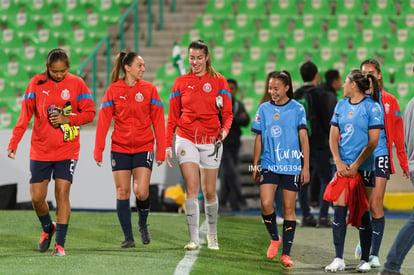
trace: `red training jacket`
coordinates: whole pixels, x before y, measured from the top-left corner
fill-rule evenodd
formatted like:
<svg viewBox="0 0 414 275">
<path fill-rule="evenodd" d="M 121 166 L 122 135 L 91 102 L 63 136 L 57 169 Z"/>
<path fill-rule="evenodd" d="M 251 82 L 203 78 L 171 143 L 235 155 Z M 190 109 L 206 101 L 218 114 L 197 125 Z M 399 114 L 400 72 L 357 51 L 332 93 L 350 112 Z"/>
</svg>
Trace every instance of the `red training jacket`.
<svg viewBox="0 0 414 275">
<path fill-rule="evenodd" d="M 23 97 L 21 113 L 14 129 L 8 148 L 16 151 L 19 143 L 27 128 L 34 113 L 34 123 L 31 140 L 30 159 L 41 161 L 57 161 L 69 159 L 78 159 L 80 147 L 79 136 L 73 140 L 65 142 L 63 138 L 63 131 L 59 128 L 55 129 L 49 121 L 47 108 L 51 105 L 61 108 L 70 100 L 73 115 L 69 116 L 71 126 L 79 126 L 91 122 L 95 116 L 95 108 L 93 99 L 85 83 L 81 78 L 68 72 L 62 81 L 57 82 L 50 78 L 43 84 L 37 86 L 37 81 L 45 79 L 45 73 L 33 77 L 28 86 Z"/>
<path fill-rule="evenodd" d="M 349 214 L 347 224 L 351 224 L 353 226 L 361 226 L 362 222 L 361 218 L 369 207 L 368 194 L 364 185 L 363 180 L 358 172 L 355 177 L 351 178 L 345 177 L 340 177 L 336 174 L 326 188 L 323 199 L 327 201 L 332 202 L 336 201 L 345 189 L 345 202 L 349 209 Z"/>
<path fill-rule="evenodd" d="M 170 101 L 166 137 L 166 147 L 172 147 L 173 137 L 177 127 L 177 135 L 199 144 L 210 144 L 214 143 L 218 135 L 220 128 L 223 128 L 228 134 L 231 126 L 233 117 L 231 96 L 226 79 L 222 76 L 215 77 L 209 76 L 209 72 L 200 77 L 190 72 L 190 74 L 179 76 L 175 81 L 170 96 Z M 223 106 L 221 110 L 222 122 L 221 126 L 219 116 L 219 110 L 216 106 L 216 97 L 221 96 L 223 100 Z"/>
<path fill-rule="evenodd" d="M 105 146 L 105 141 L 112 119 L 114 120 L 114 130 L 112 134 L 112 140 L 111 151 L 122 153 L 133 154 L 141 152 L 154 152 L 154 134 L 151 126 L 153 126 L 156 140 L 156 160 L 165 161 L 165 122 L 163 106 L 156 88 L 152 83 L 142 80 L 137 81 L 133 87 L 128 86 L 122 79 L 108 86 L 99 113 L 95 142 L 94 157 L 95 161 L 102 162 L 102 156 Z"/>
<path fill-rule="evenodd" d="M 403 122 L 401 112 L 396 97 L 383 90 L 381 92 L 381 102 L 384 108 L 384 119 L 385 129 L 387 141 L 387 146 L 389 151 L 391 167 L 391 173 L 394 174 L 395 173 L 394 166 L 392 160 L 392 152 L 393 144 L 395 143 L 396 148 L 400 166 L 404 172 L 409 170 L 407 157 L 405 151 Z"/>
</svg>

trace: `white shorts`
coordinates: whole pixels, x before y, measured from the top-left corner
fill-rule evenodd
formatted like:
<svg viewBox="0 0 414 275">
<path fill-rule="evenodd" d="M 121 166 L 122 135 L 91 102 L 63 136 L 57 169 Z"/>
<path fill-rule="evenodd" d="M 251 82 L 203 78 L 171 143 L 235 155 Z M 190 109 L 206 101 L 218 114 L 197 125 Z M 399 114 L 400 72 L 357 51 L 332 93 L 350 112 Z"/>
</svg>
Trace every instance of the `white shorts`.
<svg viewBox="0 0 414 275">
<path fill-rule="evenodd" d="M 193 162 L 198 164 L 200 168 L 211 169 L 218 169 L 220 165 L 223 150 L 223 146 L 219 147 L 218 154 L 214 154 L 213 156 L 208 156 L 214 153 L 215 148 L 215 144 L 195 144 L 187 139 L 176 136 L 175 151 L 179 165 L 186 162 Z"/>
</svg>

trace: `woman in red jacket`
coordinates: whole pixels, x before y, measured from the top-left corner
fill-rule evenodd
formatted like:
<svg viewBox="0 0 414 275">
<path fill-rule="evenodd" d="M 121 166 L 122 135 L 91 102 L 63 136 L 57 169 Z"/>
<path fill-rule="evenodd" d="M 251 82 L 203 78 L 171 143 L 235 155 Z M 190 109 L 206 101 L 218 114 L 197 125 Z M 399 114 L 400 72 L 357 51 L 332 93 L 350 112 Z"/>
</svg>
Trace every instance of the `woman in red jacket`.
<svg viewBox="0 0 414 275">
<path fill-rule="evenodd" d="M 86 85 L 82 79 L 68 72 L 71 63 L 66 53 L 61 49 L 55 49 L 48 53 L 46 61 L 46 71 L 33 77 L 27 88 L 23 97 L 21 114 L 13 130 L 13 134 L 8 147 L 8 156 L 14 160 L 18 145 L 26 130 L 34 114 L 34 124 L 32 132 L 30 155 L 30 190 L 33 207 L 41 223 L 43 230 L 38 246 L 39 252 L 45 252 L 49 248 L 52 237 L 56 230 L 56 242 L 53 256 L 65 256 L 64 247 L 71 209 L 69 197 L 74 172 L 79 154 L 80 147 L 78 126 L 91 122 L 96 114 L 93 99 Z M 46 200 L 48 185 L 52 175 L 55 181 L 55 196 L 57 205 L 56 216 L 56 223 L 52 222 Z"/>
<path fill-rule="evenodd" d="M 371 267 L 380 268 L 380 263 L 378 257 L 384 231 L 385 223 L 383 203 L 387 180 L 389 179 L 389 175 L 395 173 L 394 166 L 392 160 L 393 145 L 395 145 L 400 166 L 403 171 L 403 177 L 407 179 L 409 178 L 408 160 L 405 152 L 403 122 L 401 112 L 397 100 L 394 96 L 383 90 L 383 83 L 381 70 L 379 62 L 374 59 L 367 59 L 361 63 L 361 70 L 366 73 L 374 75 L 379 80 L 380 92 L 380 104 L 384 114 L 384 122 L 386 138 L 386 144 L 389 154 L 387 161 L 381 162 L 376 161 L 376 168 L 375 187 L 368 191 L 371 193 L 370 200 L 370 208 L 372 219 L 372 228 L 373 232 L 372 239 L 371 254 L 369 258 Z M 360 255 L 360 247 L 358 244 L 355 253 L 357 259 Z M 385 174 L 381 173 L 384 169 L 388 172 Z M 378 167 L 378 163 L 383 166 L 385 167 Z"/>
<path fill-rule="evenodd" d="M 175 81 L 171 92 L 166 137 L 166 159 L 168 166 L 172 167 L 168 159 L 172 157 L 172 149 L 173 137 L 177 128 L 175 151 L 184 181 L 186 197 L 185 206 L 187 220 L 190 237 L 190 242 L 183 248 L 187 250 L 199 250 L 199 212 L 198 197 L 201 177 L 201 185 L 205 201 L 205 211 L 208 224 L 207 240 L 209 249 L 218 250 L 217 231 L 217 223 L 218 203 L 216 191 L 216 184 L 217 174 L 221 159 L 222 151 L 221 143 L 225 138 L 231 126 L 233 117 L 231 96 L 226 79 L 213 69 L 207 44 L 203 40 L 192 41 L 188 48 L 189 63 L 191 67 L 188 73 L 178 77 Z M 221 112 L 221 122 L 218 116 Z"/>
<path fill-rule="evenodd" d="M 135 247 L 131 222 L 130 198 L 131 192 L 131 175 L 133 180 L 133 191 L 137 199 L 138 217 L 138 223 L 142 244 L 150 244 L 150 236 L 147 223 L 147 218 L 150 210 L 149 187 L 154 155 L 154 131 L 156 142 L 156 159 L 157 165 L 161 165 L 165 158 L 165 124 L 163 106 L 157 91 L 154 85 L 142 79 L 145 69 L 145 64 L 143 58 L 134 52 L 127 52 L 122 51 L 117 58 L 111 76 L 111 82 L 104 96 L 99 114 L 95 142 L 94 159 L 100 167 L 102 163 L 102 156 L 105 146 L 105 141 L 112 119 L 114 120 L 114 130 L 112 134 L 111 157 L 111 164 L 116 188 L 117 200 L 117 213 L 125 238 L 120 248 Z M 121 69 L 124 76 L 120 78 Z"/>
</svg>

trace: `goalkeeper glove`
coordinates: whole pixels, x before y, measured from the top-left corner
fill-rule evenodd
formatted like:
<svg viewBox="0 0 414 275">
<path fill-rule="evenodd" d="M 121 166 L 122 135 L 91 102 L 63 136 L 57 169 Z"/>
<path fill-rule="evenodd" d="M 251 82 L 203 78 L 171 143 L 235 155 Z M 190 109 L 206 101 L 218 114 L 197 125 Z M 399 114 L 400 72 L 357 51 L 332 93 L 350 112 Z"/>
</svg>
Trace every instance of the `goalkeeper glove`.
<svg viewBox="0 0 414 275">
<path fill-rule="evenodd" d="M 79 135 L 79 127 L 75 126 L 71 126 L 68 124 L 64 124 L 60 126 L 64 134 L 64 140 L 65 142 L 73 140 Z"/>
</svg>

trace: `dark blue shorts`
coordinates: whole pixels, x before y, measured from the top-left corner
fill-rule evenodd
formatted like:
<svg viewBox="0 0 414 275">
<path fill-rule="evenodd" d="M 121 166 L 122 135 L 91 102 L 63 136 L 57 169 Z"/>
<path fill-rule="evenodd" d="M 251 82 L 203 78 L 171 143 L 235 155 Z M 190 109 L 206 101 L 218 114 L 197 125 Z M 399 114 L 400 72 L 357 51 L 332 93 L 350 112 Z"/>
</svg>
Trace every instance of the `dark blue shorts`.
<svg viewBox="0 0 414 275">
<path fill-rule="evenodd" d="M 375 158 L 375 177 L 378 177 L 385 178 L 388 180 L 389 180 L 390 176 L 390 174 L 389 156 L 385 155 L 383 156 L 379 156 Z"/>
<path fill-rule="evenodd" d="M 73 177 L 77 162 L 77 160 L 48 161 L 44 161 L 30 160 L 30 170 L 31 174 L 30 183 L 36 183 L 41 182 L 46 179 L 50 180 L 53 173 L 53 179 L 59 178 L 60 179 L 64 179 L 70 181 L 72 184 Z"/>
<path fill-rule="evenodd" d="M 262 169 L 264 170 L 261 170 L 261 175 L 260 184 L 275 184 L 279 185 L 282 189 L 290 190 L 291 191 L 298 192 L 302 183 L 301 182 L 300 175 L 291 175 L 281 174 L 275 173 L 266 169 Z"/>
<path fill-rule="evenodd" d="M 115 152 L 111 151 L 111 161 L 112 171 L 127 170 L 133 170 L 134 168 L 141 167 L 145 167 L 151 170 L 152 170 L 154 154 L 153 152 L 142 152 L 134 154 L 128 154 Z"/>
<path fill-rule="evenodd" d="M 365 186 L 368 187 L 375 187 L 375 184 L 374 171 L 366 171 L 358 170 L 359 173 L 363 180 Z"/>
</svg>

